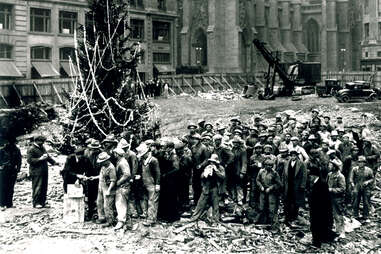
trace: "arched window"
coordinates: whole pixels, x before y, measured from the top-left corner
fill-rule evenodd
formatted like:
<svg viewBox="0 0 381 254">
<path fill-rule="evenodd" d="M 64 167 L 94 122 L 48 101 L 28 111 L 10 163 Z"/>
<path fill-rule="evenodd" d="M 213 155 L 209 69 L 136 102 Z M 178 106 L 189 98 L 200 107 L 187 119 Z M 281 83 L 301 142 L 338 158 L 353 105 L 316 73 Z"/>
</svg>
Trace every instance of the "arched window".
<svg viewBox="0 0 381 254">
<path fill-rule="evenodd" d="M 51 49 L 50 47 L 42 46 L 34 46 L 36 47 L 31 47 L 31 59 L 34 60 L 50 60 L 51 58 Z"/>
<path fill-rule="evenodd" d="M 5 44 L 0 44 L 0 59 L 11 59 L 12 57 L 12 51 L 13 47 L 11 45 Z"/>
<path fill-rule="evenodd" d="M 196 51 L 196 64 L 198 65 L 205 66 L 208 64 L 207 61 L 207 38 L 206 34 L 203 29 L 199 28 L 195 34 L 194 47 Z"/>
<path fill-rule="evenodd" d="M 307 48 L 309 52 L 320 52 L 320 31 L 318 23 L 315 20 L 311 19 L 307 22 L 306 33 Z"/>
<path fill-rule="evenodd" d="M 59 49 L 60 57 L 61 62 L 63 60 L 67 60 L 72 59 L 70 60 L 75 61 L 75 49 L 71 47 L 64 47 Z"/>
</svg>

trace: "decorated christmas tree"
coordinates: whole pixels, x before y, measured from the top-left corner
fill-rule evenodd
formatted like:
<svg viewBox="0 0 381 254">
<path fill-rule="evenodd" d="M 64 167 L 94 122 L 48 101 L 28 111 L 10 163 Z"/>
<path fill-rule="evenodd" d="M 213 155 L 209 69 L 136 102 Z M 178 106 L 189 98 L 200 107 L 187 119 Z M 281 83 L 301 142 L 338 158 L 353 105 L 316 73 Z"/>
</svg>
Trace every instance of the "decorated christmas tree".
<svg viewBox="0 0 381 254">
<path fill-rule="evenodd" d="M 70 120 L 65 127 L 65 147 L 71 147 L 75 144 L 81 143 L 89 137 L 101 140 L 110 134 L 135 137 L 135 139 L 148 138 L 153 135 L 153 129 L 159 127 L 152 117 L 154 106 L 144 100 L 137 100 L 135 93 L 137 86 L 142 85 L 136 70 L 139 59 L 143 53 L 138 42 L 133 42 L 129 39 L 128 12 L 128 1 L 116 0 L 88 0 L 89 10 L 86 24 L 79 27 L 76 34 L 76 50 L 75 59 L 72 59 L 72 68 L 79 70 L 79 76 L 73 80 L 76 89 L 71 96 L 69 110 Z"/>
</svg>

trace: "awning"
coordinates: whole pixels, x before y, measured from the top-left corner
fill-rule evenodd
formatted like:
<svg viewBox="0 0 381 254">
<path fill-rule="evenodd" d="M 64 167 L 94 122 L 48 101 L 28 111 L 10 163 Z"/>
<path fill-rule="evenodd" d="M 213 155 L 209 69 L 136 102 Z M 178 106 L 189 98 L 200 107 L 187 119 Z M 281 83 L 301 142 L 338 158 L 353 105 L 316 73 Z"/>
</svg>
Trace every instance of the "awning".
<svg viewBox="0 0 381 254">
<path fill-rule="evenodd" d="M 42 78 L 59 76 L 61 75 L 59 73 L 50 62 L 32 62 L 32 65 L 36 70 Z"/>
<path fill-rule="evenodd" d="M 171 73 L 175 72 L 175 70 L 171 65 L 155 64 L 155 67 L 158 69 L 159 73 Z"/>
<path fill-rule="evenodd" d="M 61 66 L 69 77 L 78 76 L 79 74 L 77 66 L 73 64 L 70 67 L 70 62 L 60 62 L 60 64 Z"/>
<path fill-rule="evenodd" d="M 0 61 L 0 77 L 23 77 L 22 73 L 19 71 L 14 63 L 15 62 L 9 61 Z"/>
</svg>

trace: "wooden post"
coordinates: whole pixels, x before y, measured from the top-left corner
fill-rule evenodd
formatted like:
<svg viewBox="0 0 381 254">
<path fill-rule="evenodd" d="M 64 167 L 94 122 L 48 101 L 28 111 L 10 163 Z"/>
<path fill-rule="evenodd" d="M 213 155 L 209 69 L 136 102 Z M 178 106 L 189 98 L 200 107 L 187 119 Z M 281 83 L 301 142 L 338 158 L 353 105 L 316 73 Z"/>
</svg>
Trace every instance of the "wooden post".
<svg viewBox="0 0 381 254">
<path fill-rule="evenodd" d="M 12 87 L 15 91 L 17 95 L 20 102 L 21 106 L 25 105 L 25 104 L 22 99 L 22 98 L 14 84 L 12 84 Z"/>
<path fill-rule="evenodd" d="M 45 102 L 40 93 L 37 87 L 35 82 L 33 82 L 33 86 L 37 93 L 40 99 L 44 104 Z"/>
<path fill-rule="evenodd" d="M 55 86 L 54 87 L 54 83 L 52 81 L 51 85 L 60 102 L 62 105 L 63 103 L 63 101 Z"/>
</svg>

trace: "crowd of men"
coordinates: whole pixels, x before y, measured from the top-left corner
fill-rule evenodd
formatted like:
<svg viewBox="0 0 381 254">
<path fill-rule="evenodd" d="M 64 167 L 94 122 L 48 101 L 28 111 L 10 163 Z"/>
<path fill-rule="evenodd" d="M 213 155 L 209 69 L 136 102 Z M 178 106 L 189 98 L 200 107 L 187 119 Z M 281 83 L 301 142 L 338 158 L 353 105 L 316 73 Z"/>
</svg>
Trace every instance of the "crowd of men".
<svg viewBox="0 0 381 254">
<path fill-rule="evenodd" d="M 75 153 L 67 157 L 66 162 L 61 172 L 65 194 L 68 184 L 83 184 L 86 190 L 87 200 L 87 219 L 107 227 L 114 226 L 115 229 L 132 229 L 132 218 L 142 218 L 144 226 L 150 226 L 160 221 L 170 223 L 179 220 L 182 214 L 191 212 L 190 222 L 205 218 L 212 223 L 219 223 L 221 218 L 220 211 L 226 206 L 233 205 L 256 211 L 249 222 L 269 224 L 271 228 L 277 230 L 281 221 L 291 227 L 298 223 L 301 209 L 308 209 L 310 213 L 310 222 L 314 245 L 318 247 L 324 242 L 332 241 L 338 236 L 345 237 L 343 215 L 352 216 L 367 223 L 370 215 L 370 199 L 375 182 L 375 178 L 379 165 L 380 153 L 370 139 L 370 131 L 366 125 L 348 127 L 340 115 L 332 122 L 329 116 L 319 116 L 318 110 L 313 109 L 311 119 L 300 121 L 287 114 L 276 115 L 275 119 L 264 119 L 259 115 L 253 116 L 251 124 L 242 123 L 238 117 L 230 118 L 230 124 L 226 126 L 219 122 L 212 123 L 204 120 L 194 123 L 188 123 L 186 135 L 173 139 L 144 140 L 135 145 L 133 141 L 136 137 L 126 132 L 118 138 L 111 134 L 101 141 L 89 138 L 86 142 L 86 146 L 78 148 Z M 43 146 L 46 137 L 38 136 L 28 152 L 27 159 L 32 177 L 33 197 L 33 206 L 37 208 L 47 207 L 46 199 L 48 163 L 56 163 L 46 152 Z M 362 205 L 362 217 L 359 216 L 360 201 Z M 210 206 L 212 212 L 208 213 Z"/>
<path fill-rule="evenodd" d="M 138 83 L 135 84 L 135 92 L 138 96 L 138 98 L 142 99 L 148 97 L 157 97 L 161 96 L 164 91 L 165 86 L 169 87 L 168 86 L 168 84 L 164 82 L 160 79 L 155 79 L 157 80 L 150 80 L 146 82 L 142 82 Z"/>
</svg>

